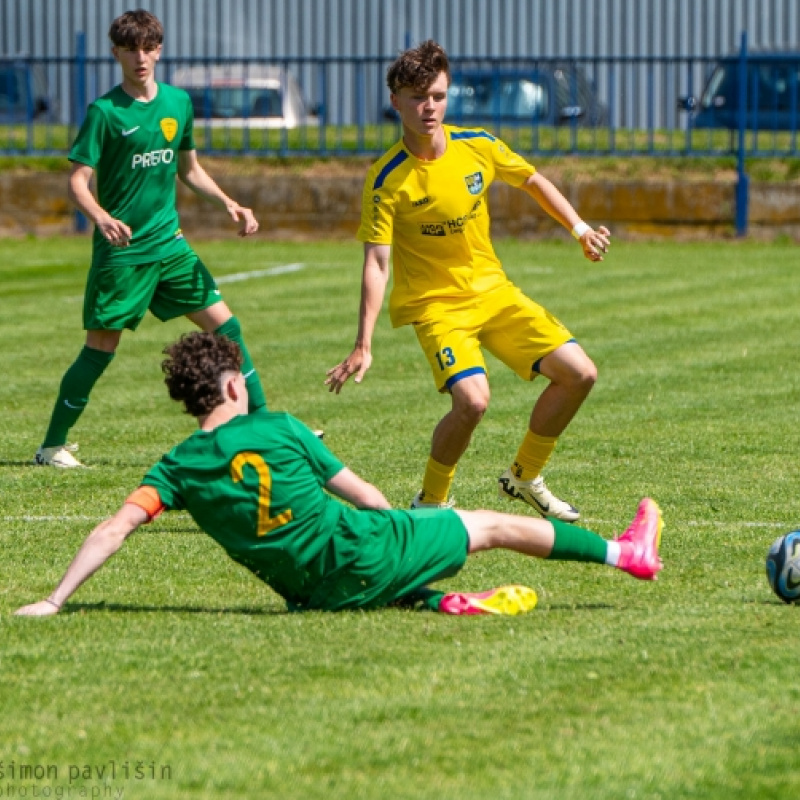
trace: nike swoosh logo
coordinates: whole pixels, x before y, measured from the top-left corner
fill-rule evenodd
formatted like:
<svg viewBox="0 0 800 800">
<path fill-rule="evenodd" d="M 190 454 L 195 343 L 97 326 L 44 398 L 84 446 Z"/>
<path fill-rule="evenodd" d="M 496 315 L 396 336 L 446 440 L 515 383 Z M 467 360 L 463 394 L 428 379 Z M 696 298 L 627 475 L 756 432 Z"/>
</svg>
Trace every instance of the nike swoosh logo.
<svg viewBox="0 0 800 800">
<path fill-rule="evenodd" d="M 128 130 L 122 130 L 122 137 L 126 137 L 132 134 L 140 128 L 140 125 L 135 127 Z"/>
<path fill-rule="evenodd" d="M 518 491 L 512 486 L 510 484 L 510 480 L 506 478 L 501 478 L 498 482 L 502 485 L 504 493 L 515 499 L 519 499 L 527 501 L 523 494 Z M 534 496 L 532 499 L 544 514 L 549 511 L 549 504 L 545 505 L 540 502 Z"/>
<path fill-rule="evenodd" d="M 75 409 L 75 410 L 84 408 L 84 406 L 77 406 L 70 404 L 70 402 L 66 399 L 65 398 L 64 403 L 68 408 Z"/>
</svg>

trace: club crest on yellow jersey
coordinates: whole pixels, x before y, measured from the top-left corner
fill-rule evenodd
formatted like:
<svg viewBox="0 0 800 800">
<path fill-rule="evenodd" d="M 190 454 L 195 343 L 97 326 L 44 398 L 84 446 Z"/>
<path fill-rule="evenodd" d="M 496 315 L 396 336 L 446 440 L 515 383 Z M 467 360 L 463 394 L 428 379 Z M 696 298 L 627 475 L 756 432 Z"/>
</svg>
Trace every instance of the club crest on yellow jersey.
<svg viewBox="0 0 800 800">
<path fill-rule="evenodd" d="M 479 171 L 466 176 L 465 177 L 466 186 L 469 192 L 474 195 L 480 194 L 484 188 L 483 173 Z"/>
<path fill-rule="evenodd" d="M 172 118 L 165 118 L 160 121 L 160 127 L 164 135 L 168 142 L 172 141 L 177 133 L 178 129 L 178 123 L 176 119 Z"/>
</svg>

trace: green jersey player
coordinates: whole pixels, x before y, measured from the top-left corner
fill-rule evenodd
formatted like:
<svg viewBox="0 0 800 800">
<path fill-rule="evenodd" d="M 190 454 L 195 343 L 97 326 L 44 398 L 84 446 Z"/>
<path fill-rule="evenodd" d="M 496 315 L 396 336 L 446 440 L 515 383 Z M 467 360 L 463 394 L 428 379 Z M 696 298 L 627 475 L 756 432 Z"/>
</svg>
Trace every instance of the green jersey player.
<svg viewBox="0 0 800 800">
<path fill-rule="evenodd" d="M 264 394 L 242 338 L 241 325 L 223 300 L 212 276 L 183 238 L 176 208 L 176 176 L 201 196 L 225 210 L 240 225 L 239 236 L 249 236 L 259 229 L 253 212 L 226 196 L 197 160 L 193 135 L 193 109 L 185 91 L 155 81 L 154 71 L 161 54 L 163 31 L 160 21 L 146 10 L 130 11 L 115 19 L 109 31 L 113 54 L 122 69 L 122 83 L 91 104 L 69 156 L 73 164 L 69 180 L 70 198 L 94 224 L 93 253 L 84 299 L 83 322 L 86 333 L 85 347 L 64 375 L 45 438 L 35 457 L 38 464 L 60 467 L 82 467 L 73 454 L 75 445 L 67 445 L 68 433 L 83 412 L 93 386 L 111 362 L 124 329 L 135 330 L 148 310 L 163 321 L 184 315 L 202 329 L 226 335 L 238 343 L 243 353 L 252 410 L 265 406 Z M 88 188 L 93 175 L 96 179 L 97 199 Z"/>
<path fill-rule="evenodd" d="M 658 554 L 662 520 L 657 504 L 645 498 L 631 526 L 617 539 L 609 542 L 593 532 L 559 520 L 524 517 L 494 512 L 447 509 L 392 510 L 383 494 L 343 465 L 309 429 L 286 413 L 248 414 L 248 389 L 241 371 L 242 353 L 232 340 L 210 333 L 194 332 L 167 348 L 163 365 L 170 394 L 198 419 L 200 429 L 158 461 L 114 516 L 97 526 L 85 541 L 57 588 L 48 598 L 17 610 L 20 615 L 44 616 L 57 613 L 77 588 L 118 550 L 129 535 L 165 510 L 183 509 L 238 562 L 278 592 L 292 610 L 334 610 L 378 607 L 397 602 L 417 602 L 428 608 L 454 614 L 502 613 L 515 614 L 530 610 L 537 602 L 534 590 L 514 584 L 478 593 L 445 593 L 426 588 L 429 583 L 458 573 L 470 553 L 500 547 L 535 557 L 596 562 L 617 567 L 640 579 L 653 580 L 662 567 Z"/>
</svg>

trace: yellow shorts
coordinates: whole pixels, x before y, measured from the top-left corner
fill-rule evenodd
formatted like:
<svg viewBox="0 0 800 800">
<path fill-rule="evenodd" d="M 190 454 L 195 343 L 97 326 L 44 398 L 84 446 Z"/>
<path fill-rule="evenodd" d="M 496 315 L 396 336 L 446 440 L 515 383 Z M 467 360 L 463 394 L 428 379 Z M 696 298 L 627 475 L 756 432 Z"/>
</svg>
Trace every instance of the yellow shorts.
<svg viewBox="0 0 800 800">
<path fill-rule="evenodd" d="M 482 296 L 479 300 L 461 304 L 436 303 L 428 308 L 421 319 L 413 323 L 415 332 L 429 362 L 437 388 L 441 392 L 448 390 L 458 381 L 471 375 L 488 372 L 481 348 L 486 349 L 525 380 L 532 380 L 538 373 L 538 363 L 542 358 L 562 345 L 575 339 L 560 321 L 525 295 L 515 286 L 510 284 Z"/>
</svg>

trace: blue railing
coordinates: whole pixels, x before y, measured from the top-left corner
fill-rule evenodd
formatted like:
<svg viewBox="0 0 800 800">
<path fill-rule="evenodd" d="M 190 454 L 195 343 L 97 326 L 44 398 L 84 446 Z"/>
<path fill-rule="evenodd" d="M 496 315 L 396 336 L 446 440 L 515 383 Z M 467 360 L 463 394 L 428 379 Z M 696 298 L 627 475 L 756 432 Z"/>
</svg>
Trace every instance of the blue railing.
<svg viewBox="0 0 800 800">
<path fill-rule="evenodd" d="M 488 128 L 521 153 L 542 156 L 723 156 L 745 158 L 798 156 L 800 56 L 748 54 L 744 37 L 740 54 L 722 58 L 673 56 L 561 58 L 484 58 L 452 59 L 453 82 L 447 121 L 459 125 Z M 196 110 L 196 142 L 205 153 L 290 157 L 376 156 L 399 136 L 399 123 L 391 113 L 384 75 L 393 57 L 245 59 L 161 59 L 157 78 L 184 86 L 192 95 Z M 79 38 L 74 58 L 0 60 L 0 155 L 65 155 L 85 112 L 86 103 L 110 89 L 119 79 L 119 68 L 112 58 L 87 58 Z M 9 96 L 4 104 L 4 70 L 13 63 L 25 76 L 24 98 L 14 97 L 22 115 L 3 114 L 12 104 Z"/>
</svg>

